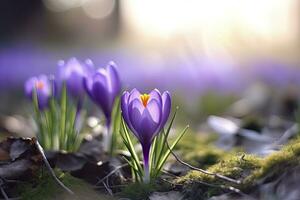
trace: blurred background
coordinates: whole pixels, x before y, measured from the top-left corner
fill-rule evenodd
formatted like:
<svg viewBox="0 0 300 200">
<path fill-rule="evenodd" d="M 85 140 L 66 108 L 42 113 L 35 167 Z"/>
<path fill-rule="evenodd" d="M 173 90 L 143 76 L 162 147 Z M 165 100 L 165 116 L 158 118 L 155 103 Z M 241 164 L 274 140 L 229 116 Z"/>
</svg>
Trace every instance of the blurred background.
<svg viewBox="0 0 300 200">
<path fill-rule="evenodd" d="M 191 122 L 195 124 L 211 114 L 230 113 L 230 115 L 239 117 L 259 113 L 263 115 L 277 114 L 289 118 L 293 117 L 293 111 L 297 108 L 300 79 L 300 5 L 298 0 L 228 0 L 224 1 L 212 0 L 160 0 L 142 1 L 110 0 L 0 0 L 0 116 L 25 113 L 28 109 L 29 102 L 24 99 L 23 88 L 24 81 L 31 76 L 42 74 L 55 74 L 58 60 L 73 57 L 81 59 L 92 59 L 96 66 L 103 67 L 110 59 L 117 63 L 125 88 L 137 88 L 146 92 L 153 88 L 171 91 L 176 104 L 181 106 L 183 123 Z"/>
</svg>

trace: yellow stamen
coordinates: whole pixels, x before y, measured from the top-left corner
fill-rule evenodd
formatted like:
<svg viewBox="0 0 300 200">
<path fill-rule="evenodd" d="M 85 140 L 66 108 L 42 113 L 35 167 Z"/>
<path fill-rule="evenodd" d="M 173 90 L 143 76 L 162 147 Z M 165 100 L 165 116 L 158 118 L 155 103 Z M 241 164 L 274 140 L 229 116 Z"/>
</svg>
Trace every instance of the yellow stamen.
<svg viewBox="0 0 300 200">
<path fill-rule="evenodd" d="M 148 101 L 150 97 L 150 95 L 148 94 L 142 94 L 144 95 L 140 95 L 141 100 L 145 108 L 147 105 Z"/>
<path fill-rule="evenodd" d="M 43 89 L 44 87 L 44 83 L 40 81 L 37 81 L 35 84 L 36 89 Z"/>
</svg>

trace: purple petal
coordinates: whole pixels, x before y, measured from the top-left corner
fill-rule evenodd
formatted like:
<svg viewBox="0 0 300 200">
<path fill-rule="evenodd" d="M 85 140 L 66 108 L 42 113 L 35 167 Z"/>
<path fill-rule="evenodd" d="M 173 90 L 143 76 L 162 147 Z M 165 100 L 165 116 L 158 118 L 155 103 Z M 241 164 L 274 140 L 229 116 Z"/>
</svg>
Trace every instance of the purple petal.
<svg viewBox="0 0 300 200">
<path fill-rule="evenodd" d="M 130 92 L 125 91 L 121 97 L 121 105 L 122 115 L 125 121 L 128 125 L 131 130 L 133 131 L 133 127 L 129 118 L 128 107 L 128 98 L 130 94 L 128 93 Z"/>
<path fill-rule="evenodd" d="M 106 69 L 107 71 L 107 80 L 110 92 L 112 93 L 113 97 L 115 97 L 119 93 L 121 89 L 121 85 L 120 80 L 118 73 L 116 69 L 116 66 L 114 62 L 110 62 Z"/>
<path fill-rule="evenodd" d="M 130 92 L 130 95 L 128 101 L 129 105 L 134 99 L 139 99 L 140 100 L 141 93 L 135 88 Z"/>
<path fill-rule="evenodd" d="M 104 113 L 107 118 L 110 118 L 111 110 L 111 105 L 109 101 L 105 80 L 105 78 L 102 74 L 98 73 L 93 77 L 94 83 L 93 81 L 93 86 L 92 90 L 93 98 L 94 102 L 99 105 L 102 109 Z"/>
<path fill-rule="evenodd" d="M 68 90 L 73 96 L 78 97 L 82 96 L 84 93 L 84 89 L 82 81 L 83 81 L 83 76 L 77 73 L 73 72 L 72 72 L 66 81 L 66 85 Z"/>
<path fill-rule="evenodd" d="M 142 104 L 138 99 L 134 99 L 133 101 L 129 103 L 128 109 L 128 113 L 129 119 L 131 123 L 132 127 L 132 132 L 136 135 L 139 140 L 140 138 L 139 125 L 140 123 L 142 114 L 144 110 L 144 106 Z"/>
<path fill-rule="evenodd" d="M 171 106 L 171 100 L 170 93 L 167 91 L 162 94 L 162 103 L 163 101 L 162 113 L 161 128 L 165 125 L 166 121 L 167 121 L 170 114 Z"/>
<path fill-rule="evenodd" d="M 137 130 L 139 134 L 141 139 L 140 142 L 143 144 L 151 143 L 155 135 L 156 134 L 159 127 L 159 123 L 154 122 L 149 111 L 147 110 L 149 109 L 145 109 L 141 117 L 140 123 L 138 126 Z"/>
<path fill-rule="evenodd" d="M 148 110 L 149 113 L 152 119 L 155 123 L 159 124 L 161 120 L 161 114 L 162 110 L 160 104 L 156 99 L 153 99 L 149 101 L 145 109 Z"/>
<path fill-rule="evenodd" d="M 86 91 L 92 100 L 93 99 L 94 99 L 92 90 L 93 88 L 93 77 L 91 76 L 87 76 L 89 77 L 85 77 L 83 80 L 83 85 Z"/>
<path fill-rule="evenodd" d="M 32 98 L 32 92 L 35 86 L 35 83 L 38 81 L 36 77 L 33 77 L 29 79 L 25 82 L 25 88 L 24 86 L 26 96 L 29 98 Z"/>
<path fill-rule="evenodd" d="M 157 100 L 160 106 L 162 106 L 162 99 L 160 91 L 157 89 L 152 90 L 149 94 L 150 96 L 149 102 L 150 101 L 152 100 L 150 99 L 154 99 Z"/>
<path fill-rule="evenodd" d="M 63 61 L 61 61 L 57 64 L 59 65 L 58 70 L 58 76 L 60 84 L 61 85 L 65 80 L 68 91 L 75 97 L 79 97 L 81 98 L 84 94 L 84 90 L 83 79 L 89 75 L 90 75 L 93 69 L 91 65 L 87 65 L 83 63 L 82 63 L 75 58 L 71 58 L 66 63 Z"/>
</svg>

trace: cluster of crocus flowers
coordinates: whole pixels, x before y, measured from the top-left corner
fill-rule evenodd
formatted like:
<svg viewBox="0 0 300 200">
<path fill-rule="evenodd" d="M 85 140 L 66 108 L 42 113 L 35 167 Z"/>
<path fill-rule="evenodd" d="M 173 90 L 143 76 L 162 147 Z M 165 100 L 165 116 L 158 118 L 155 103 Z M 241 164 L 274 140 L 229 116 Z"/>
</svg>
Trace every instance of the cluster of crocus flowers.
<svg viewBox="0 0 300 200">
<path fill-rule="evenodd" d="M 168 91 L 162 93 L 157 89 L 152 90 L 149 94 L 141 94 L 136 88 L 129 92 L 125 91 L 121 97 L 121 104 L 117 99 L 121 91 L 121 84 L 119 75 L 117 71 L 115 63 L 111 62 L 104 68 L 95 69 L 93 63 L 89 60 L 82 62 L 74 58 L 72 58 L 66 62 L 60 60 L 56 80 L 51 80 L 45 75 L 30 78 L 25 84 L 25 92 L 34 102 L 37 109 L 37 119 L 41 134 L 41 138 L 46 139 L 43 143 L 52 147 L 58 145 L 58 149 L 69 150 L 75 143 L 79 146 L 81 142 L 78 136 L 78 130 L 75 126 L 77 117 L 80 110 L 84 95 L 87 93 L 90 98 L 95 104 L 101 108 L 106 119 L 106 132 L 104 132 L 103 145 L 105 151 L 112 153 L 114 145 L 111 140 L 113 135 L 118 134 L 122 137 L 124 144 L 131 154 L 131 161 L 127 160 L 132 168 L 133 174 L 137 181 L 149 182 L 152 177 L 157 177 L 163 166 L 171 151 L 185 133 L 187 128 L 184 129 L 170 147 L 166 145 L 167 139 L 176 115 L 176 111 L 171 121 L 166 129 L 164 127 L 169 117 L 171 110 L 171 97 Z M 143 168 L 135 150 L 128 127 L 140 143 L 142 147 L 143 157 Z M 67 93 L 77 104 L 77 110 L 72 107 L 73 103 L 66 102 L 69 100 Z M 56 101 L 59 95 L 54 95 L 56 87 L 61 89 L 60 101 Z M 117 127 L 121 125 L 122 130 Z"/>
<path fill-rule="evenodd" d="M 101 108 L 106 119 L 107 131 L 110 130 L 113 106 L 115 101 L 121 90 L 121 83 L 115 64 L 111 61 L 107 67 L 96 70 L 91 60 L 87 60 L 83 63 L 75 58 L 72 58 L 66 61 L 59 61 L 57 73 L 55 79 L 51 80 L 45 75 L 30 78 L 25 84 L 25 92 L 27 96 L 33 100 L 34 90 L 36 93 L 36 99 L 38 103 L 38 109 L 41 111 L 46 110 L 50 110 L 49 103 L 54 90 L 54 84 L 61 91 L 66 90 L 67 94 L 77 103 L 74 126 L 76 127 L 76 132 L 80 131 L 81 124 L 80 117 L 80 112 L 82 108 L 83 98 L 86 92 L 93 102 Z M 110 142 L 111 135 L 108 131 L 105 135 L 105 144 Z M 68 102 L 63 110 L 67 109 L 71 104 Z M 73 120 L 69 115 L 68 118 L 62 121 Z M 64 99 L 62 93 L 60 99 Z M 108 147 L 104 149 L 108 152 Z M 69 100 L 66 96 L 66 101 Z M 62 104 L 63 100 L 59 103 Z M 70 110 L 74 110 L 71 107 Z M 104 146 L 110 146 L 108 144 Z M 70 122 L 69 124 L 74 124 Z"/>
<path fill-rule="evenodd" d="M 155 136 L 160 133 L 161 130 L 164 126 L 169 116 L 171 108 L 171 98 L 169 92 L 164 92 L 161 94 L 159 90 L 155 89 L 148 94 L 141 94 L 137 89 L 133 89 L 130 93 L 125 91 L 121 99 L 121 105 L 122 115 L 129 128 L 134 134 L 137 138 L 141 144 L 143 152 L 144 161 L 145 181 L 149 181 L 150 177 L 149 164 L 149 156 L 151 145 Z"/>
</svg>

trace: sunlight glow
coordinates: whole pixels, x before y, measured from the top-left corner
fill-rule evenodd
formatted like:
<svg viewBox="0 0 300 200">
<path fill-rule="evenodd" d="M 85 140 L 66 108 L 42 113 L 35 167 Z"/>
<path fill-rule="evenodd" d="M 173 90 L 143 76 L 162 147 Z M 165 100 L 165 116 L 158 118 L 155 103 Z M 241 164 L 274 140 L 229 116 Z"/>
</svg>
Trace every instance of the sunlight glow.
<svg viewBox="0 0 300 200">
<path fill-rule="evenodd" d="M 152 0 L 150 1 L 122 1 L 122 5 L 129 25 L 136 31 L 147 36 L 164 37 L 179 36 L 177 35 L 188 34 L 200 35 L 206 39 L 214 38 L 225 40 L 233 35 L 238 34 L 244 36 L 249 34 L 268 39 L 275 37 L 280 40 L 292 37 L 295 31 L 290 30 L 294 28 L 295 8 L 297 0 L 247 0 L 243 1 L 237 0 L 228 0 L 224 1 L 214 0 L 189 0 L 185 1 L 181 0 Z"/>
</svg>

